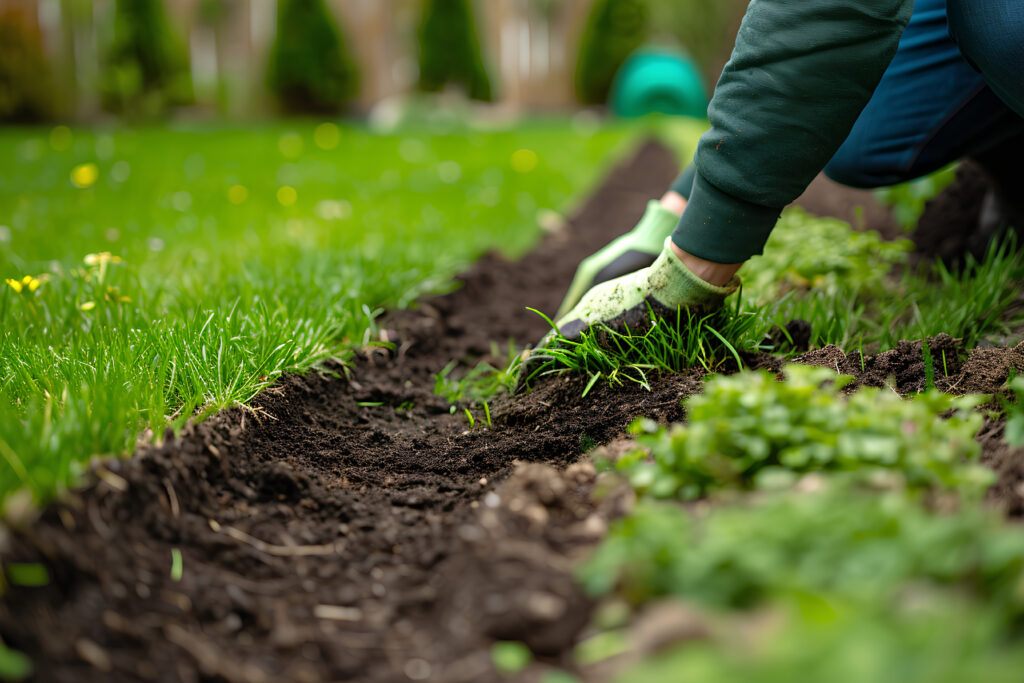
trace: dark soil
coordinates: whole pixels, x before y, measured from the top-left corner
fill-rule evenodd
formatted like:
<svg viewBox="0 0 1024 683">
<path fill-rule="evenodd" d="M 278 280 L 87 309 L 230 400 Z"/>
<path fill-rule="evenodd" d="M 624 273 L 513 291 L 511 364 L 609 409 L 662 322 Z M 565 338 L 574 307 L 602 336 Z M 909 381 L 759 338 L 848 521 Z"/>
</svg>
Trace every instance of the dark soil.
<svg viewBox="0 0 1024 683">
<path fill-rule="evenodd" d="M 986 244 L 976 244 L 972 237 L 979 220 L 985 196 L 991 186 L 991 180 L 979 164 L 965 159 L 958 167 L 955 181 L 926 204 L 925 209 L 911 238 L 915 242 L 917 255 L 929 259 L 939 259 L 953 266 L 961 264 L 966 253 L 971 250 L 984 250 Z"/>
<path fill-rule="evenodd" d="M 45 587 L 12 587 L 0 601 L 0 634 L 6 644 L 31 656 L 39 681 L 267 681 L 372 680 L 488 681 L 497 678 L 489 655 L 494 639 L 526 641 L 546 661 L 564 664 L 593 607 L 572 581 L 572 563 L 602 537 L 608 523 L 629 505 L 630 494 L 597 477 L 589 464 L 576 462 L 586 446 L 611 442 L 639 414 L 666 422 L 684 419 L 679 400 L 701 390 L 700 372 L 657 378 L 649 392 L 630 384 L 613 390 L 599 384 L 583 399 L 583 379 L 566 377 L 545 383 L 526 396 L 500 398 L 491 405 L 493 424 L 473 428 L 434 392 L 434 375 L 455 358 L 461 373 L 491 353 L 491 340 L 528 342 L 543 335 L 547 325 L 524 306 L 554 311 L 578 261 L 631 225 L 675 176 L 675 160 L 666 149 L 650 143 L 616 170 L 562 230 L 517 264 L 488 255 L 461 278 L 461 289 L 390 317 L 384 324 L 395 353 L 371 350 L 357 356 L 339 379 L 321 375 L 288 378 L 245 410 L 235 408 L 125 460 L 96 466 L 90 484 L 43 510 L 40 520 L 6 534 L 3 562 L 42 562 L 51 575 Z M 798 359 L 858 375 L 860 384 L 889 385 L 901 393 L 919 390 L 926 383 L 920 343 L 907 342 L 892 352 L 861 360 L 832 347 L 811 352 Z M 947 373 L 937 372 L 936 385 L 953 392 L 996 391 L 1013 368 L 1024 369 L 1022 348 L 975 351 L 963 362 L 956 342 L 947 337 L 930 340 L 933 357 L 947 351 Z M 994 437 L 985 455 L 1003 476 L 992 494 L 1016 512 L 1024 511 L 1024 468 L 1017 452 L 1001 452 Z M 756 364 L 778 370 L 779 360 L 762 356 Z M 181 576 L 171 576 L 174 554 L 181 555 Z"/>
</svg>

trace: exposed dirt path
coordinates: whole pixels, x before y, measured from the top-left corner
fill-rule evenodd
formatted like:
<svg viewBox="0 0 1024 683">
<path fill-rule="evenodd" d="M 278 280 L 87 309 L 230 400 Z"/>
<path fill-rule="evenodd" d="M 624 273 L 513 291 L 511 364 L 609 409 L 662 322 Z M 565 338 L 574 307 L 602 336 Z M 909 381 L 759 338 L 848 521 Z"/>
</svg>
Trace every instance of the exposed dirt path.
<svg viewBox="0 0 1024 683">
<path fill-rule="evenodd" d="M 553 662 L 565 657 L 589 616 L 590 605 L 571 580 L 572 561 L 602 536 L 608 522 L 628 504 L 627 491 L 592 496 L 597 480 L 590 465 L 574 464 L 585 444 L 611 441 L 639 414 L 667 421 L 683 419 L 680 399 L 701 389 L 700 372 L 661 378 L 651 392 L 628 386 L 613 391 L 599 386 L 581 401 L 582 378 L 549 381 L 527 397 L 494 402 L 492 427 L 472 429 L 433 392 L 433 376 L 454 358 L 470 366 L 490 352 L 491 340 L 527 342 L 544 334 L 545 324 L 524 306 L 553 311 L 579 260 L 635 222 L 647 200 L 673 180 L 677 164 L 666 148 L 648 144 L 613 173 L 563 231 L 548 238 L 519 264 L 487 256 L 464 276 L 462 289 L 393 316 L 385 323 L 398 353 L 360 356 L 349 369 L 348 379 L 290 378 L 256 400 L 256 411 L 231 410 L 156 447 L 98 469 L 92 484 L 47 508 L 39 522 L 6 538 L 3 561 L 42 561 L 52 574 L 48 586 L 11 589 L 0 602 L 0 637 L 34 659 L 38 681 L 201 680 L 251 681 L 389 680 L 482 681 L 496 679 L 489 654 L 493 639 L 523 640 Z M 817 350 L 802 360 L 860 374 L 864 383 L 885 383 L 895 376 L 899 391 L 914 391 L 924 380 L 919 346 L 910 345 L 864 362 L 835 349 Z M 950 369 L 956 391 L 999 386 L 1012 366 L 1024 370 L 1023 354 L 1008 348 Z M 1005 472 L 1001 487 L 1021 505 L 1019 456 L 1000 450 Z M 952 342 L 933 340 L 932 353 Z M 173 574 L 180 553 L 180 577 Z"/>
</svg>

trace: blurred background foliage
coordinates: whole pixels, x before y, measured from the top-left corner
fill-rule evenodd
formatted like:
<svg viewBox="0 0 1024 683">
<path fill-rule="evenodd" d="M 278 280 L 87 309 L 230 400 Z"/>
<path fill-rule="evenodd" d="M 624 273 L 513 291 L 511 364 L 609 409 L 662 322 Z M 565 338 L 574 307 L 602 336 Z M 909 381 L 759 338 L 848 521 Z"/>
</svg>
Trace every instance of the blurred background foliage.
<svg viewBox="0 0 1024 683">
<path fill-rule="evenodd" d="M 113 23 L 113 37 L 103 61 L 100 88 L 101 99 L 105 109 L 129 115 L 151 115 L 175 106 L 187 105 L 193 101 L 191 77 L 188 57 L 184 46 L 171 28 L 161 0 L 116 0 Z"/>
<path fill-rule="evenodd" d="M 348 51 L 346 40 L 331 16 L 323 0 L 281 0 L 278 4 L 276 37 L 271 52 L 268 74 L 268 85 L 283 111 L 335 113 L 359 91 L 359 76 L 357 68 Z"/>
<path fill-rule="evenodd" d="M 28 121 L 51 118 L 56 112 L 51 76 L 38 32 L 33 32 L 24 15 L 18 12 L 0 10 L 0 100 L 0 120 L 15 121 Z"/>
<path fill-rule="evenodd" d="M 270 113 L 353 113 L 371 116 L 396 102 L 415 106 L 416 93 L 460 92 L 471 100 L 490 102 L 501 116 L 562 111 L 605 103 L 616 72 L 638 47 L 656 45 L 688 56 L 711 84 L 727 58 L 747 0 L 497 0 L 275 0 L 3 0 L 0 19 L 0 122 L 96 121 L 112 115 L 131 118 L 184 117 L 259 118 Z"/>
<path fill-rule="evenodd" d="M 576 91 L 580 101 L 586 104 L 600 104 L 606 102 L 616 73 L 631 53 L 641 46 L 646 38 L 649 12 L 649 4 L 643 0 L 599 0 L 595 3 L 582 38 L 576 77 Z"/>
<path fill-rule="evenodd" d="M 490 78 L 485 67 L 471 4 L 468 0 L 426 0 L 419 32 L 419 89 L 425 92 L 437 92 L 450 83 L 462 84 L 470 98 L 485 101 L 493 100 L 493 92 Z"/>
</svg>

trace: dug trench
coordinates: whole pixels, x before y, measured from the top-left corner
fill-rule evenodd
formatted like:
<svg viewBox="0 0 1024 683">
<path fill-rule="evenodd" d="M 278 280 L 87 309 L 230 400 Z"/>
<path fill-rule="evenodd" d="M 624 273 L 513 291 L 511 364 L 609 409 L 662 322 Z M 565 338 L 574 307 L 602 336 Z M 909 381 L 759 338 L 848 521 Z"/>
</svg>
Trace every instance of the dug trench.
<svg viewBox="0 0 1024 683">
<path fill-rule="evenodd" d="M 583 399 L 584 379 L 566 377 L 547 382 L 525 396 L 499 398 L 491 404 L 491 423 L 472 425 L 434 393 L 434 376 L 454 358 L 466 369 L 491 353 L 493 341 L 529 341 L 545 333 L 546 323 L 524 306 L 553 311 L 579 260 L 636 221 L 646 202 L 673 179 L 677 164 L 669 150 L 650 142 L 615 170 L 564 227 L 518 263 L 488 255 L 461 277 L 462 288 L 389 317 L 384 326 L 395 349 L 362 352 L 338 372 L 286 378 L 247 409 L 232 409 L 124 460 L 107 461 L 92 468 L 87 485 L 50 504 L 32 524 L 7 529 L 0 558 L 5 563 L 41 563 L 49 578 L 37 586 L 8 586 L 0 602 L 0 634 L 7 645 L 30 656 L 37 681 L 217 680 L 236 681 L 402 680 L 479 681 L 498 679 L 490 653 L 495 640 L 525 641 L 542 660 L 572 669 L 571 653 L 594 607 L 573 582 L 572 567 L 601 539 L 609 522 L 629 508 L 630 494 L 596 473 L 580 456 L 587 446 L 614 440 L 638 414 L 669 422 L 684 419 L 680 400 L 702 389 L 700 371 L 655 379 L 650 391 L 629 384 L 614 389 L 599 385 Z M 898 349 L 863 360 L 826 347 L 798 359 L 855 374 L 861 384 L 886 384 L 905 394 L 925 386 L 920 343 L 904 342 Z M 997 391 L 1013 367 L 1024 371 L 1022 349 L 986 349 L 950 366 L 936 384 L 956 393 Z M 983 434 L 986 457 L 1003 472 L 991 495 L 1016 513 L 1024 512 L 1024 458 L 1001 443 L 998 423 Z M 954 339 L 931 339 L 932 352 L 959 358 Z M 761 356 L 753 364 L 778 370 L 779 360 Z"/>
</svg>

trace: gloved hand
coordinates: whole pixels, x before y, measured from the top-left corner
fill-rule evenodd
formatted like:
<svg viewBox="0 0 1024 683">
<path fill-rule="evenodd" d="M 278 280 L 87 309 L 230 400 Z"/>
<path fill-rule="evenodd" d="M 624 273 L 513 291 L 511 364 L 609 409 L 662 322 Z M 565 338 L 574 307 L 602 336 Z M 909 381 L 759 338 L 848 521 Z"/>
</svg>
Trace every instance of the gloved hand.
<svg viewBox="0 0 1024 683">
<path fill-rule="evenodd" d="M 631 231 L 619 237 L 597 252 L 583 260 L 579 265 L 573 281 L 556 315 L 556 320 L 562 318 L 577 305 L 589 289 L 602 283 L 636 271 L 651 265 L 661 251 L 664 240 L 672 233 L 679 220 L 678 215 L 663 207 L 660 202 L 653 200 L 648 203 L 646 213 Z"/>
<path fill-rule="evenodd" d="M 695 312 L 710 312 L 720 307 L 725 297 L 737 289 L 740 280 L 735 277 L 725 286 L 712 285 L 693 274 L 672 250 L 670 238 L 666 237 L 659 255 L 651 266 L 601 284 L 591 289 L 574 308 L 555 322 L 564 337 L 575 340 L 591 326 L 601 323 L 617 331 L 642 329 L 650 323 L 650 310 L 660 317 L 675 316 L 679 307 L 684 306 Z M 553 332 L 538 345 L 543 347 Z"/>
<path fill-rule="evenodd" d="M 591 289 L 573 309 L 558 319 L 555 324 L 562 336 L 575 341 L 590 327 L 601 324 L 618 331 L 642 331 L 651 323 L 651 314 L 675 321 L 679 307 L 685 307 L 693 314 L 702 316 L 719 308 L 726 297 L 739 287 L 739 278 L 735 277 L 725 286 L 712 285 L 691 272 L 671 248 L 671 237 L 666 237 L 659 255 L 651 266 L 601 284 Z M 553 329 L 539 343 L 536 348 L 523 353 L 516 393 L 525 388 L 530 377 L 548 359 L 544 351 L 554 343 L 555 333 Z"/>
</svg>

